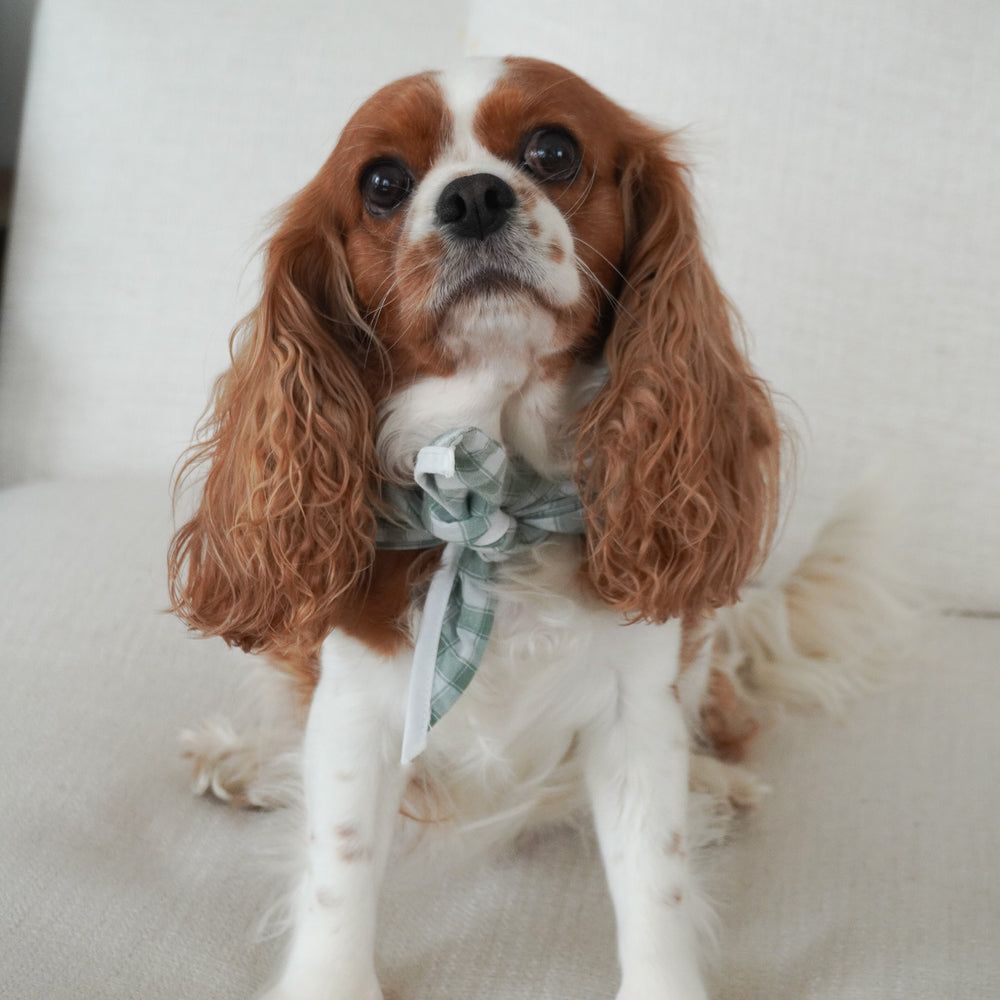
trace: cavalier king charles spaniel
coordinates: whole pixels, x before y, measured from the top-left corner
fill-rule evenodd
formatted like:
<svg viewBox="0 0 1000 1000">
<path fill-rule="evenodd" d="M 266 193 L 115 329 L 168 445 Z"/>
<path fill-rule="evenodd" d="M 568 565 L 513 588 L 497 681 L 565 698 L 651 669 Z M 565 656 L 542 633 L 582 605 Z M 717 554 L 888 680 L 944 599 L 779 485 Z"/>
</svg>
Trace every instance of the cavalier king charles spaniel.
<svg viewBox="0 0 1000 1000">
<path fill-rule="evenodd" d="M 391 83 L 360 106 L 317 176 L 289 203 L 268 246 L 260 303 L 233 335 L 232 366 L 218 381 L 206 433 L 183 467 L 201 472 L 200 501 L 175 537 L 169 556 L 173 608 L 193 629 L 270 659 L 287 705 L 244 734 L 218 721 L 186 736 L 199 790 L 256 806 L 279 801 L 270 770 L 286 745 L 296 745 L 304 818 L 287 956 L 269 998 L 376 1000 L 381 994 L 374 967 L 377 898 L 389 861 L 475 829 L 476 846 L 590 808 L 616 916 L 623 1000 L 698 1000 L 706 996 L 697 948 L 697 890 L 690 872 L 689 784 L 738 806 L 753 803 L 762 786 L 736 765 L 758 726 L 750 705 L 756 688 L 792 700 L 831 700 L 840 689 L 830 667 L 838 613 L 854 635 L 866 603 L 857 522 L 842 516 L 783 584 L 740 592 L 761 565 L 776 525 L 782 436 L 769 389 L 747 362 L 734 316 L 704 256 L 686 174 L 671 136 L 636 118 L 566 69 L 529 58 L 472 61 L 454 74 L 423 73 Z M 802 681 L 809 658 L 827 670 Z"/>
</svg>

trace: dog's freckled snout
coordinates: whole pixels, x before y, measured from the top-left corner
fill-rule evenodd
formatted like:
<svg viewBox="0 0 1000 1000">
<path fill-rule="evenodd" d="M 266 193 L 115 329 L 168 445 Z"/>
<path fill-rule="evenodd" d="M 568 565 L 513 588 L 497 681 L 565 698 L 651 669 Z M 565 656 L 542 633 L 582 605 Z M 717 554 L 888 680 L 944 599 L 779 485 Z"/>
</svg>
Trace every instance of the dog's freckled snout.
<svg viewBox="0 0 1000 1000">
<path fill-rule="evenodd" d="M 457 178 L 446 185 L 437 202 L 436 213 L 439 226 L 453 235 L 468 239 L 485 240 L 490 234 L 499 230 L 508 222 L 511 210 L 517 204 L 517 197 L 513 189 L 499 177 L 490 173 L 479 173 Z"/>
</svg>

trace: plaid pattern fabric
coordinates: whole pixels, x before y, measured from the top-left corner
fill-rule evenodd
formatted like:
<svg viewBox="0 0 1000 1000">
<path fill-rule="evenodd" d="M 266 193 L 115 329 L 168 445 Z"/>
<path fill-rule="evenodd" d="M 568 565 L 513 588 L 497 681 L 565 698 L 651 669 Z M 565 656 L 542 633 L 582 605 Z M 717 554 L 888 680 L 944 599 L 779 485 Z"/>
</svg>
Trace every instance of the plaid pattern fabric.
<svg viewBox="0 0 1000 1000">
<path fill-rule="evenodd" d="M 509 460 L 502 446 L 476 427 L 449 431 L 419 452 L 415 472 L 416 489 L 386 488 L 385 493 L 394 521 L 380 521 L 377 539 L 379 547 L 397 549 L 425 548 L 447 543 L 440 573 L 454 576 L 443 611 L 430 696 L 429 728 L 437 722 L 470 683 L 483 655 L 493 625 L 495 600 L 490 586 L 498 563 L 515 550 L 535 544 L 552 533 L 582 533 L 584 529 L 582 506 L 571 482 L 548 482 L 528 467 Z M 420 629 L 437 626 L 428 622 L 430 597 Z"/>
</svg>

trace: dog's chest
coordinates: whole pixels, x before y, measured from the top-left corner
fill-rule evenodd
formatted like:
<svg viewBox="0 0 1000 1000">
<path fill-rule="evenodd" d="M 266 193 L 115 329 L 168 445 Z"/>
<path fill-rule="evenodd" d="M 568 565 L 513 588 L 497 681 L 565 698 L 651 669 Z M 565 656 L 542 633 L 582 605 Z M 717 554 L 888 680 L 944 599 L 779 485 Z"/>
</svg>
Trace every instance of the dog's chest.
<svg viewBox="0 0 1000 1000">
<path fill-rule="evenodd" d="M 506 810 L 550 808 L 553 814 L 564 813 L 579 790 L 578 734 L 605 713 L 613 713 L 618 695 L 617 671 L 651 669 L 662 675 L 664 689 L 675 679 L 670 669 L 680 632 L 675 624 L 625 626 L 619 616 L 607 610 L 578 586 L 579 550 L 574 541 L 548 543 L 505 569 L 499 582 L 496 620 L 484 658 L 470 686 L 431 732 L 424 766 L 444 784 L 460 819 L 476 821 Z"/>
<path fill-rule="evenodd" d="M 572 446 L 569 436 L 570 416 L 588 400 L 599 380 L 592 367 L 579 364 L 568 370 L 551 369 L 530 354 L 512 350 L 504 354 L 493 340 L 490 347 L 497 354 L 447 377 L 430 377 L 417 380 L 394 394 L 381 406 L 378 439 L 380 465 L 388 477 L 403 483 L 410 483 L 418 450 L 443 433 L 462 427 L 476 427 L 503 445 L 510 456 L 525 461 L 541 475 L 556 480 L 569 476 Z"/>
</svg>

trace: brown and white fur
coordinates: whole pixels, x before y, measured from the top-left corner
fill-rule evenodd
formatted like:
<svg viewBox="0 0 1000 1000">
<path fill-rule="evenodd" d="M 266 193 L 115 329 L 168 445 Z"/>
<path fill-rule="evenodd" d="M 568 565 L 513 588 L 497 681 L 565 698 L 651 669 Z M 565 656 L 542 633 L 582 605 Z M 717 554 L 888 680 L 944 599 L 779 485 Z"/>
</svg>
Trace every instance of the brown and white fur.
<svg viewBox="0 0 1000 1000">
<path fill-rule="evenodd" d="M 731 312 L 703 256 L 688 186 L 671 137 L 643 123 L 565 69 L 530 59 L 477 60 L 455 74 L 423 74 L 390 84 L 358 109 L 317 177 L 290 203 L 268 249 L 261 303 L 234 336 L 233 367 L 218 381 L 209 433 L 187 465 L 206 470 L 200 505 L 175 538 L 169 560 L 174 608 L 194 629 L 269 658 L 291 680 L 273 693 L 271 723 L 245 734 L 218 722 L 187 736 L 199 790 L 259 805 L 283 799 L 270 759 L 300 742 L 305 860 L 295 889 L 289 951 L 269 998 L 374 1000 L 381 996 L 373 965 L 377 893 L 396 843 L 412 850 L 470 828 L 503 836 L 590 805 L 617 918 L 622 1000 L 703 998 L 687 822 L 689 780 L 743 806 L 756 800 L 761 787 L 750 774 L 718 759 L 738 760 L 757 728 L 740 695 L 758 684 L 782 694 L 810 691 L 810 661 L 837 671 L 836 634 L 814 639 L 827 602 L 851 620 L 860 593 L 879 586 L 853 539 L 864 534 L 864 515 L 852 515 L 834 553 L 820 547 L 782 587 L 758 593 L 756 618 L 729 609 L 765 556 L 777 517 L 780 437 L 770 393 L 746 362 Z M 385 552 L 374 547 L 382 482 L 410 482 L 416 452 L 443 431 L 478 426 L 546 478 L 573 478 L 585 507 L 586 536 L 547 542 L 500 565 L 496 624 L 475 681 L 431 732 L 426 751 L 408 766 L 399 760 L 412 646 L 423 590 L 438 552 Z"/>
</svg>

